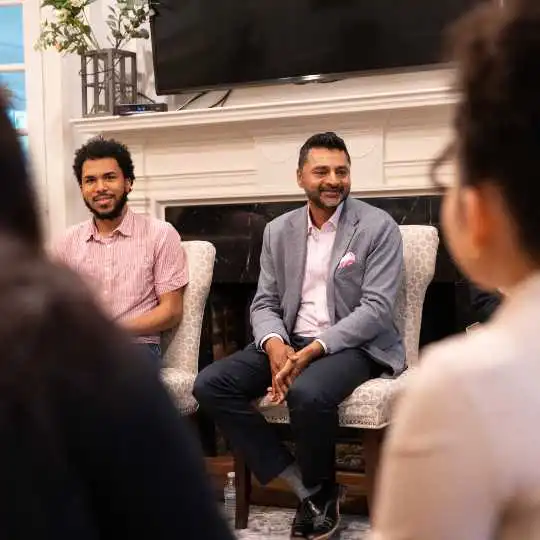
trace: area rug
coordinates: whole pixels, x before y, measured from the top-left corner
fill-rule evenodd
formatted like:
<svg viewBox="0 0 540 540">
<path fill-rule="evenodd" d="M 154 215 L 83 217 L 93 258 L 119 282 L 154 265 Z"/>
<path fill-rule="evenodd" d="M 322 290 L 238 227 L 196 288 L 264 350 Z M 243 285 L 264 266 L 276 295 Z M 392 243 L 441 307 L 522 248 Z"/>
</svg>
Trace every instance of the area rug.
<svg viewBox="0 0 540 540">
<path fill-rule="evenodd" d="M 237 540 L 261 540 L 265 539 L 278 540 L 290 540 L 290 529 L 295 510 L 288 509 L 259 507 L 251 507 L 250 511 L 249 528 L 244 530 L 236 531 Z M 332 540 L 366 540 L 369 529 L 369 525 L 366 518 L 359 516 L 343 516 L 341 523 L 340 528 L 332 538 Z"/>
</svg>

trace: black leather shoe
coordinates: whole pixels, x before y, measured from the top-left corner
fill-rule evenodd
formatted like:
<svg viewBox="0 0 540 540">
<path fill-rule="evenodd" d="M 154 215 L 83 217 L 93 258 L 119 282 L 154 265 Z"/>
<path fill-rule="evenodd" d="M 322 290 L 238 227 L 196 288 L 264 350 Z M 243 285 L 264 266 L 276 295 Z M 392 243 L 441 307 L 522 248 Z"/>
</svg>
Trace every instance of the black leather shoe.
<svg viewBox="0 0 540 540">
<path fill-rule="evenodd" d="M 312 532 L 308 533 L 307 539 L 311 540 L 325 540 L 331 537 L 335 533 L 338 528 L 340 519 L 340 503 L 344 493 L 342 487 L 336 484 L 334 484 L 326 488 L 324 488 L 313 496 L 311 500 L 318 510 L 320 514 L 314 518 Z"/>
<path fill-rule="evenodd" d="M 319 518 L 320 518 L 321 512 L 313 502 L 312 497 L 308 497 L 299 503 L 293 522 L 291 530 L 291 538 L 301 538 L 308 539 L 314 530 L 314 521 Z"/>
</svg>

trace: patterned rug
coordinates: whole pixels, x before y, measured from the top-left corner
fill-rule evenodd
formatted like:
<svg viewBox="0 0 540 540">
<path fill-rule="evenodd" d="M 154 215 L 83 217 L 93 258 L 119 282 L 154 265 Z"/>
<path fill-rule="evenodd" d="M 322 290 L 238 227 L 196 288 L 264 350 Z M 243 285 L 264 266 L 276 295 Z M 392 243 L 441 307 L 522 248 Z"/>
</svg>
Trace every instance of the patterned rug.
<svg viewBox="0 0 540 540">
<path fill-rule="evenodd" d="M 290 540 L 290 529 L 295 510 L 289 509 L 258 507 L 251 507 L 250 511 L 249 528 L 244 530 L 236 531 L 236 536 L 238 540 L 261 540 L 265 539 L 278 540 Z M 367 519 L 357 516 L 343 516 L 341 522 L 340 528 L 332 538 L 335 540 L 362 540 L 367 539 L 367 533 L 369 530 Z"/>
</svg>

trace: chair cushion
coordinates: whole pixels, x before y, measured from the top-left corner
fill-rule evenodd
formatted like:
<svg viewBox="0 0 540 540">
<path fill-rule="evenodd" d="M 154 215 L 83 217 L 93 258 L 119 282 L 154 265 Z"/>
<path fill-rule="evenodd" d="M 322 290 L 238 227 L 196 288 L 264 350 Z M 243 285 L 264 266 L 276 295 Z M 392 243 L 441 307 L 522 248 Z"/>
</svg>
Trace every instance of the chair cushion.
<svg viewBox="0 0 540 540">
<path fill-rule="evenodd" d="M 389 424 L 393 405 L 397 396 L 404 385 L 410 370 L 407 370 L 404 374 L 395 379 L 385 378 L 379 378 L 368 381 L 357 388 L 339 407 L 339 423 L 341 427 L 364 429 L 380 429 Z M 272 423 L 289 423 L 289 413 L 286 405 L 272 405 L 266 397 L 260 400 L 258 405 L 267 420 Z"/>
<path fill-rule="evenodd" d="M 170 392 L 175 403 L 182 415 L 189 415 L 195 413 L 198 407 L 198 404 L 192 394 L 195 376 L 183 370 L 175 368 L 163 368 L 161 371 L 161 377 L 163 382 Z"/>
<path fill-rule="evenodd" d="M 339 409 L 339 414 L 340 426 L 363 429 L 379 429 L 388 425 L 391 417 L 391 411 L 398 393 L 403 387 L 404 376 L 401 376 L 395 379 L 385 378 L 379 378 L 368 381 L 355 389 L 351 396 L 342 403 Z"/>
</svg>

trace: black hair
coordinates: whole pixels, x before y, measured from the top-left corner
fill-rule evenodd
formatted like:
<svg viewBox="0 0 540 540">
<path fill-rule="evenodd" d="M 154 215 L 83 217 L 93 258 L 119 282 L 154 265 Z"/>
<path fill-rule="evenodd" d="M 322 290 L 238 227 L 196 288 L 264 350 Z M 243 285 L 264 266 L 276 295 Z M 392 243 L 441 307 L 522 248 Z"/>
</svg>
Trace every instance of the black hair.
<svg viewBox="0 0 540 540">
<path fill-rule="evenodd" d="M 98 136 L 91 139 L 76 151 L 73 166 L 73 171 L 80 186 L 82 183 L 82 168 L 84 163 L 88 160 L 94 160 L 108 158 L 112 158 L 116 160 L 125 178 L 133 182 L 135 179 L 133 162 L 128 148 L 123 144 L 113 139 L 106 139 L 101 136 Z"/>
<path fill-rule="evenodd" d="M 435 162 L 435 168 L 456 153 L 460 167 L 460 184 L 474 187 L 490 182 L 497 186 L 503 196 L 516 227 L 522 247 L 536 260 L 540 262 L 540 214 L 538 207 L 540 191 L 540 3 L 536 0 L 507 2 L 504 6 L 486 3 L 469 13 L 454 26 L 451 32 L 452 58 L 457 61 L 457 85 L 460 96 L 454 119 L 456 139 Z"/>
<path fill-rule="evenodd" d="M 352 162 L 346 145 L 343 139 L 333 132 L 326 132 L 324 133 L 318 133 L 313 135 L 304 143 L 299 152 L 298 169 L 302 169 L 307 161 L 309 152 L 314 148 L 324 148 L 330 150 L 335 150 L 345 152 L 349 164 Z"/>
</svg>

